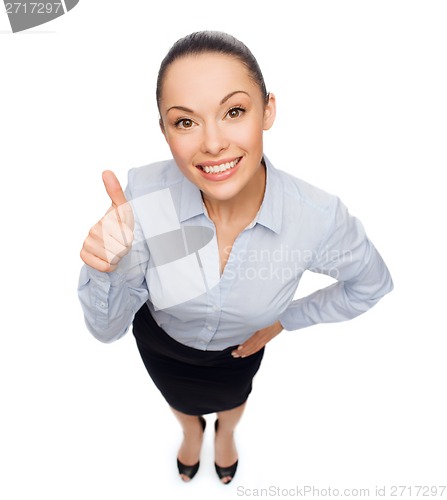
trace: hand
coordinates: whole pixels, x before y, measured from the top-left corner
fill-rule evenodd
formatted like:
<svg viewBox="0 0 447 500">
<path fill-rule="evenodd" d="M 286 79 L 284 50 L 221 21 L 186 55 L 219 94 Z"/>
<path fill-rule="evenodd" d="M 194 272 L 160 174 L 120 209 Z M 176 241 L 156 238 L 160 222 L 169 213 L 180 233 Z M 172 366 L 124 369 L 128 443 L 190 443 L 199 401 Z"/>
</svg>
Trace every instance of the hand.
<svg viewBox="0 0 447 500">
<path fill-rule="evenodd" d="M 261 349 L 271 340 L 283 330 L 283 327 L 279 321 L 276 321 L 275 323 L 269 326 L 259 330 L 254 333 L 251 337 L 238 347 L 238 349 L 232 352 L 232 356 L 236 358 L 249 356 L 257 352 Z"/>
<path fill-rule="evenodd" d="M 131 206 L 127 201 L 118 179 L 112 171 L 104 171 L 102 175 L 105 188 L 111 200 L 112 205 L 102 219 L 91 228 L 80 252 L 81 259 L 87 264 L 99 271 L 106 272 L 114 271 L 122 257 L 128 253 L 132 245 L 134 225 L 134 218 Z"/>
</svg>

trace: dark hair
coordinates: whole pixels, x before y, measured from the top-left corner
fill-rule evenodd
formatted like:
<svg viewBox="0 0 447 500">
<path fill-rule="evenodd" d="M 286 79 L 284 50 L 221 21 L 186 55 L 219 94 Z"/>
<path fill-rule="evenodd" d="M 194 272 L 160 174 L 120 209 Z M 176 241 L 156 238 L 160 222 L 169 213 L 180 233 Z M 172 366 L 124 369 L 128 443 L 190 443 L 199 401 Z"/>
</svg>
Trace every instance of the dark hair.
<svg viewBox="0 0 447 500">
<path fill-rule="evenodd" d="M 176 60 L 189 55 L 195 55 L 205 53 L 217 53 L 229 55 L 236 58 L 245 65 L 251 77 L 259 87 L 266 103 L 268 101 L 268 95 L 261 70 L 256 59 L 247 46 L 233 36 L 223 32 L 217 31 L 202 31 L 195 32 L 180 39 L 173 45 L 161 63 L 157 80 L 156 96 L 158 109 L 161 98 L 161 91 L 165 74 L 168 67 Z"/>
</svg>

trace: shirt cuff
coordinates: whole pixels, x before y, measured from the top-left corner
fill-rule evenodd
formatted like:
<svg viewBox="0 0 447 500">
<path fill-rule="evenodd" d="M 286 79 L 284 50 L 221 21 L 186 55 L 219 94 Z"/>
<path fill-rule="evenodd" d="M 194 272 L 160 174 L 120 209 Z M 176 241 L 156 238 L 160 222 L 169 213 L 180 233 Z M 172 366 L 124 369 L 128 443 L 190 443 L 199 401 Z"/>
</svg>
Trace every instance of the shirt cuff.
<svg viewBox="0 0 447 500">
<path fill-rule="evenodd" d="M 93 324 L 95 328 L 104 329 L 108 328 L 109 318 L 109 296 L 110 288 L 120 286 L 126 279 L 126 275 L 117 268 L 114 272 L 102 272 L 95 269 L 84 263 L 80 276 L 79 291 L 90 281 L 90 293 L 83 299 L 88 302 L 89 310 L 86 319 Z"/>
<path fill-rule="evenodd" d="M 98 285 L 108 289 L 110 285 L 117 285 L 123 282 L 126 278 L 125 274 L 117 268 L 115 271 L 107 272 L 102 272 L 95 269 L 85 264 L 86 272 L 88 277 L 94 281 Z"/>
</svg>

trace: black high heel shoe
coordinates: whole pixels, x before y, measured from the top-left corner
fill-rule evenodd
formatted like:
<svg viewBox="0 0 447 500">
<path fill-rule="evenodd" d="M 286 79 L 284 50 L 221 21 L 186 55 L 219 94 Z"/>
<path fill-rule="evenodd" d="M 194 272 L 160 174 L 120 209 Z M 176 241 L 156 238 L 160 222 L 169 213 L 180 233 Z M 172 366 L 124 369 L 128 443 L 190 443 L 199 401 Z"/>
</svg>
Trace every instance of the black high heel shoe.
<svg viewBox="0 0 447 500">
<path fill-rule="evenodd" d="M 231 482 L 235 475 L 238 464 L 238 460 L 236 460 L 236 462 L 232 465 L 228 467 L 223 467 L 219 466 L 215 461 L 215 468 L 220 480 L 221 480 L 222 484 L 228 484 Z M 215 431 L 217 434 L 218 426 L 218 419 L 216 419 L 215 424 Z M 226 477 L 230 477 L 231 479 L 226 482 L 223 482 L 222 479 Z"/>
<path fill-rule="evenodd" d="M 192 466 L 186 465 L 179 461 L 178 457 L 177 459 L 177 463 L 179 474 L 187 476 L 190 480 L 195 476 L 199 468 L 200 462 L 200 461 L 193 465 Z M 206 421 L 203 416 L 198 416 L 199 420 L 202 426 L 203 431 L 205 431 L 206 423 Z M 184 481 L 186 480 L 182 478 Z"/>
</svg>

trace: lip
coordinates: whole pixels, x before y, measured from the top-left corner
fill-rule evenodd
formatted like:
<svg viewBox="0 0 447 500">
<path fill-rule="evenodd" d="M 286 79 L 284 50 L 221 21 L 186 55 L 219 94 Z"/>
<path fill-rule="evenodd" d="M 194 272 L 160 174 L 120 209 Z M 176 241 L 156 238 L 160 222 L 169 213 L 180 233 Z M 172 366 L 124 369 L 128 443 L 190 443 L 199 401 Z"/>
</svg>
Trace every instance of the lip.
<svg viewBox="0 0 447 500">
<path fill-rule="evenodd" d="M 196 165 L 197 167 L 204 166 L 213 167 L 211 166 L 216 166 L 231 162 L 241 158 L 242 157 L 234 157 L 230 158 L 226 158 L 216 161 L 207 161 L 199 163 Z"/>
<path fill-rule="evenodd" d="M 204 178 L 211 181 L 220 181 L 225 180 L 231 177 L 236 173 L 240 166 L 243 161 L 243 157 L 233 157 L 233 158 L 218 160 L 220 161 L 209 161 L 197 164 L 196 167 Z M 207 173 L 203 170 L 202 170 L 201 166 L 214 166 L 219 165 L 233 161 L 239 159 L 238 163 L 234 167 L 227 170 L 223 172 L 215 173 Z"/>
</svg>

